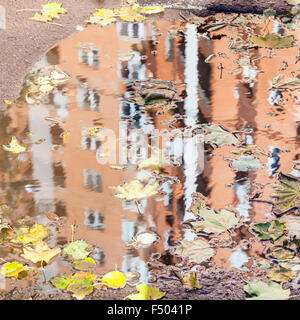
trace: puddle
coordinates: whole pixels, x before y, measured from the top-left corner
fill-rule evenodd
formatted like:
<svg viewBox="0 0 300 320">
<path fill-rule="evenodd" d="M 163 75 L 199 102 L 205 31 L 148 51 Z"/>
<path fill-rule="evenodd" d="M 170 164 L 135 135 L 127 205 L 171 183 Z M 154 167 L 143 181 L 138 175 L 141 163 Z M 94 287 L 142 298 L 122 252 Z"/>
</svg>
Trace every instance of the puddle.
<svg viewBox="0 0 300 320">
<path fill-rule="evenodd" d="M 1 190 L 1 202 L 10 208 L 9 218 L 14 221 L 24 217 L 47 226 L 51 234 L 48 242 L 52 246 L 68 244 L 72 236 L 71 225 L 76 225 L 74 239 L 83 239 L 94 246 L 91 255 L 97 263 L 96 271 L 101 274 L 117 268 L 124 272 L 140 272 L 142 281 L 147 282 L 150 276 L 147 263 L 154 257 L 170 266 L 181 261 L 171 253 L 177 241 L 194 239 L 198 236 L 185 222 L 196 217 L 190 210 L 193 193 L 199 192 L 206 197 L 208 206 L 218 211 L 223 208 L 233 210 L 243 218 L 243 225 L 225 236 L 203 235 L 208 240 L 217 238 L 215 247 L 216 253 L 208 266 L 246 270 L 250 259 L 263 257 L 264 245 L 243 227 L 266 220 L 271 211 L 271 204 L 249 200 L 254 193 L 262 190 L 264 199 L 269 199 L 270 191 L 258 187 L 268 185 L 276 181 L 274 174 L 279 171 L 292 173 L 292 162 L 299 159 L 299 108 L 295 91 L 270 91 L 270 81 L 280 73 L 290 78 L 295 69 L 295 58 L 298 52 L 296 47 L 276 51 L 276 56 L 269 49 L 250 49 L 248 55 L 232 49 L 232 39 L 247 37 L 247 31 L 241 27 L 230 26 L 215 32 L 216 40 L 211 40 L 199 34 L 196 25 L 161 21 L 140 23 L 119 23 L 103 28 L 91 26 L 63 41 L 50 51 L 36 64 L 27 80 L 40 68 L 54 65 L 71 77 L 68 81 L 59 85 L 38 104 L 25 103 L 24 98 L 28 91 L 25 84 L 19 102 L 9 108 L 6 114 L 1 114 L 1 144 L 7 145 L 13 136 L 30 146 L 27 152 L 17 155 L 0 150 Z M 163 165 L 163 176 L 171 176 L 161 186 L 162 194 L 137 201 L 118 199 L 112 186 L 118 186 L 149 173 L 149 170 L 136 170 L 136 166 L 145 156 L 146 150 L 135 148 L 139 142 L 146 141 L 150 144 L 154 130 L 193 129 L 204 123 L 220 124 L 233 132 L 246 132 L 243 136 L 245 145 L 257 145 L 267 152 L 264 169 L 246 172 L 231 168 L 226 158 L 235 147 L 229 145 L 214 149 L 206 144 L 203 159 L 195 158 L 193 154 L 195 143 L 191 137 L 183 142 L 182 137 L 171 139 L 163 148 L 169 148 L 173 160 L 182 158 L 182 165 Z M 148 84 L 177 94 L 174 102 L 158 112 L 150 106 L 147 110 L 133 100 L 136 90 L 146 88 Z M 59 257 L 45 267 L 46 280 L 70 270 L 70 263 Z M 154 244 L 138 248 L 128 246 L 138 234 L 145 231 L 153 231 L 160 237 Z M 111 134 L 106 140 L 99 135 L 89 133 L 89 129 L 99 126 Z M 65 222 L 59 228 L 46 216 L 53 212 Z M 1 251 L 1 257 L 9 261 L 16 256 L 4 247 Z M 166 100 L 166 94 L 160 97 L 156 90 L 154 99 Z M 256 26 L 256 33 L 262 32 L 264 24 Z M 222 239 L 227 245 L 220 245 Z"/>
</svg>

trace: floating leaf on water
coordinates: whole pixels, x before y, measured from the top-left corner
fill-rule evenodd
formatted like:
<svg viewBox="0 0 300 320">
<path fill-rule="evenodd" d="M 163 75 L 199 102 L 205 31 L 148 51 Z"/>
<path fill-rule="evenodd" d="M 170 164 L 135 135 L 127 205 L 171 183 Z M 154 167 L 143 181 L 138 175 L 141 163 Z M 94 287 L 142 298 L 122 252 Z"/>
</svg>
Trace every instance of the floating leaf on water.
<svg viewBox="0 0 300 320">
<path fill-rule="evenodd" d="M 148 286 L 147 284 L 143 283 L 138 285 L 137 284 L 136 289 L 140 292 L 136 294 L 132 294 L 126 297 L 129 299 L 132 300 L 158 300 L 164 297 L 166 293 L 165 292 L 161 292 L 160 289 L 152 286 Z"/>
<path fill-rule="evenodd" d="M 93 258 L 89 257 L 88 257 L 83 260 L 77 261 L 73 261 L 73 267 L 78 270 L 83 271 L 89 271 L 96 266 L 96 263 Z"/>
<path fill-rule="evenodd" d="M 8 146 L 4 145 L 2 146 L 5 151 L 8 151 L 14 153 L 21 153 L 26 151 L 26 147 L 22 146 L 18 141 L 16 137 L 12 137 L 11 140 L 10 144 Z"/>
<path fill-rule="evenodd" d="M 236 155 L 249 155 L 264 156 L 268 156 L 268 154 L 260 147 L 256 145 L 248 145 L 244 146 L 240 146 L 237 150 L 229 151 L 233 154 Z"/>
<path fill-rule="evenodd" d="M 8 262 L 3 265 L 1 269 L 1 274 L 8 277 L 12 277 L 14 278 L 21 279 L 27 276 L 29 269 L 29 268 L 21 263 L 15 262 Z"/>
<path fill-rule="evenodd" d="M 62 289 L 62 290 L 66 289 L 71 282 L 72 282 L 72 278 L 70 277 L 63 276 L 61 277 L 56 277 L 52 278 L 50 282 L 57 288 Z"/>
<path fill-rule="evenodd" d="M 191 222 L 192 227 L 198 232 L 213 233 L 219 234 L 224 232 L 234 227 L 238 224 L 240 219 L 235 212 L 226 209 L 222 209 L 217 213 L 215 210 L 207 208 L 200 208 L 197 214 L 203 220 L 199 221 Z"/>
<path fill-rule="evenodd" d="M 280 261 L 288 261 L 294 258 L 295 256 L 295 252 L 287 248 L 277 246 L 273 246 L 275 247 L 268 248 L 268 256 L 273 259 L 279 262 Z"/>
<path fill-rule="evenodd" d="M 225 128 L 219 125 L 213 124 L 202 124 L 203 128 L 208 131 L 208 134 L 205 134 L 205 138 L 204 138 L 206 143 L 209 142 L 216 144 L 217 146 L 228 145 L 232 145 L 237 144 L 239 140 L 238 139 L 235 135 Z"/>
<path fill-rule="evenodd" d="M 252 229 L 254 231 L 258 234 L 260 239 L 263 240 L 276 240 L 284 234 L 285 229 L 286 229 L 284 224 L 279 222 L 278 220 L 275 220 L 271 222 L 261 223 L 255 224 Z"/>
<path fill-rule="evenodd" d="M 79 300 L 81 300 L 87 295 L 93 292 L 93 283 L 95 279 L 96 281 L 97 276 L 88 272 L 81 272 L 77 273 L 73 274 L 75 275 L 69 276 L 65 275 L 61 277 L 55 277 L 50 280 L 51 283 L 56 287 L 60 289 L 65 290 L 72 292 L 73 297 L 74 297 Z"/>
<path fill-rule="evenodd" d="M 294 271 L 300 271 L 300 260 L 299 258 L 295 256 L 295 257 L 287 261 L 280 261 L 279 264 L 282 268 L 288 269 Z"/>
<path fill-rule="evenodd" d="M 199 283 L 199 282 L 196 278 L 196 273 L 194 272 L 190 272 L 186 274 L 185 274 L 181 280 L 181 282 L 183 285 L 185 289 L 189 290 L 193 290 L 202 288 L 202 287 Z"/>
<path fill-rule="evenodd" d="M 201 208 L 205 208 L 206 206 L 206 200 L 204 196 L 199 192 L 196 192 L 191 195 L 192 197 L 192 202 L 191 206 L 188 210 L 196 215 L 198 214 Z"/>
<path fill-rule="evenodd" d="M 91 294 L 93 291 L 93 282 L 91 279 L 87 278 L 86 279 L 74 280 L 68 285 L 67 290 L 72 292 L 72 296 L 76 298 L 77 300 L 81 300 L 84 299 L 85 296 Z"/>
<path fill-rule="evenodd" d="M 22 257 L 31 261 L 34 263 L 38 263 L 40 262 L 43 266 L 43 262 L 49 263 L 50 260 L 61 252 L 61 248 L 55 248 L 51 249 L 47 244 L 43 242 L 38 242 L 40 243 L 35 244 L 33 248 L 27 246 L 23 248 L 23 254 L 21 254 Z"/>
<path fill-rule="evenodd" d="M 257 35 L 253 34 L 250 36 L 250 40 L 255 46 L 267 48 L 274 48 L 279 49 L 288 48 L 292 47 L 295 40 L 293 36 L 290 36 L 292 35 L 282 37 L 276 34 L 270 33 L 272 34 L 267 34 L 264 36 Z"/>
<path fill-rule="evenodd" d="M 273 208 L 274 212 L 278 214 L 282 214 L 294 208 L 296 209 L 300 207 L 300 179 L 292 176 L 284 174 L 280 172 L 278 176 L 278 184 L 274 186 L 275 194 L 272 196 L 275 200 Z"/>
<path fill-rule="evenodd" d="M 140 162 L 137 166 L 137 170 L 148 169 L 150 169 L 154 171 L 159 174 L 160 172 L 161 174 L 162 170 L 161 168 L 163 163 L 162 155 L 161 154 L 158 156 L 154 156 Z"/>
<path fill-rule="evenodd" d="M 182 257 L 189 260 L 189 262 L 194 262 L 199 264 L 200 263 L 208 260 L 215 254 L 215 250 L 210 247 L 208 243 L 204 240 L 200 239 L 196 239 L 190 241 L 186 240 L 182 240 L 179 246 L 174 247 L 174 254 Z"/>
<path fill-rule="evenodd" d="M 4 103 L 8 105 L 11 105 L 13 103 L 9 100 L 4 100 Z"/>
<path fill-rule="evenodd" d="M 101 280 L 101 281 L 109 287 L 112 288 L 117 288 L 124 287 L 126 284 L 126 278 L 124 274 L 122 272 L 118 271 L 111 271 L 103 276 Z"/>
<path fill-rule="evenodd" d="M 275 89 L 283 89 L 296 90 L 300 88 L 300 79 L 296 77 L 292 78 L 287 78 L 286 80 L 282 74 L 279 74 L 279 75 L 273 78 L 271 83 L 271 87 Z"/>
<path fill-rule="evenodd" d="M 240 171 L 245 171 L 262 169 L 263 167 L 263 166 L 258 159 L 253 156 L 240 156 L 236 159 L 229 159 L 233 162 L 231 164 L 233 168 L 234 168 Z"/>
<path fill-rule="evenodd" d="M 259 15 L 250 15 L 247 17 L 241 15 L 234 19 L 232 23 L 235 24 L 245 24 L 249 23 L 254 24 L 260 24 L 264 22 L 265 20 L 263 16 Z"/>
<path fill-rule="evenodd" d="M 249 295 L 253 296 L 250 298 L 246 298 L 246 300 L 285 300 L 289 299 L 290 295 L 290 289 L 284 290 L 281 285 L 273 281 L 266 283 L 260 280 L 251 280 L 245 287 L 244 285 L 244 289 Z"/>
<path fill-rule="evenodd" d="M 36 224 L 30 229 L 27 227 L 21 228 L 17 231 L 17 235 L 13 240 L 12 238 L 11 242 L 18 243 L 22 243 L 25 245 L 31 243 L 35 244 L 36 243 L 41 242 L 44 238 L 48 236 L 47 230 L 44 226 L 37 224 Z"/>
<path fill-rule="evenodd" d="M 271 270 L 267 272 L 267 275 L 269 279 L 280 283 L 285 283 L 291 281 L 297 274 L 297 272 L 282 267 L 279 269 Z"/>
<path fill-rule="evenodd" d="M 86 250 L 89 246 L 90 245 L 83 240 L 75 240 L 77 241 L 72 242 L 65 247 L 63 252 L 66 254 L 70 255 L 74 259 L 85 259 L 90 253 L 91 252 Z"/>
<path fill-rule="evenodd" d="M 114 189 L 118 192 L 115 196 L 122 199 L 131 200 L 137 200 L 147 198 L 157 194 L 158 192 L 159 184 L 156 180 L 155 183 L 151 184 L 150 183 L 146 184 L 137 179 L 136 179 L 116 187 L 111 187 Z"/>
</svg>

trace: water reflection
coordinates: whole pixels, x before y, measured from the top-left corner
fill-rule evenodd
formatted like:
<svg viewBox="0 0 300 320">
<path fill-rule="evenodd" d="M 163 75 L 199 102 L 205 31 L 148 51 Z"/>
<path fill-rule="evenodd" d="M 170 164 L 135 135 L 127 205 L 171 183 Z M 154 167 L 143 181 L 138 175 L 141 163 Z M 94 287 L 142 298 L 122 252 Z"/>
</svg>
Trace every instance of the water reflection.
<svg viewBox="0 0 300 320">
<path fill-rule="evenodd" d="M 25 215 L 43 218 L 46 213 L 52 212 L 66 219 L 66 225 L 77 224 L 75 239 L 84 239 L 94 245 L 93 257 L 97 260 L 99 272 L 112 271 L 116 265 L 124 271 L 140 271 L 145 282 L 149 277 L 147 263 L 152 253 L 160 253 L 160 261 L 170 264 L 179 261 L 168 252 L 177 240 L 195 238 L 195 232 L 182 226 L 182 222 L 195 217 L 189 210 L 194 192 L 200 192 L 207 197 L 209 206 L 217 210 L 232 205 L 244 219 L 244 223 L 265 221 L 265 211 L 257 204 L 250 205 L 249 198 L 254 189 L 253 182 L 264 184 L 274 181 L 274 173 L 278 170 L 279 150 L 290 150 L 280 154 L 280 170 L 288 173 L 299 149 L 296 118 L 298 110 L 292 99 L 288 99 L 286 92 L 268 94 L 269 80 L 276 76 L 284 58 L 289 64 L 297 54 L 297 49 L 281 50 L 277 57 L 258 59 L 250 66 L 244 66 L 241 73 L 232 72 L 236 67 L 234 62 L 242 57 L 229 49 L 230 39 L 223 37 L 212 41 L 198 36 L 196 25 L 183 26 L 162 21 L 155 23 L 120 23 L 104 28 L 91 26 L 65 40 L 43 58 L 34 68 L 45 67 L 54 61 L 72 78 L 67 83 L 58 87 L 49 97 L 46 104 L 31 105 L 21 102 L 0 116 L 0 144 L 7 144 L 12 134 L 32 144 L 23 162 L 0 149 L 1 193 L 1 202 L 12 208 L 12 218 L 16 219 Z M 257 144 L 267 152 L 271 149 L 270 166 L 271 174 L 263 170 L 248 173 L 234 172 L 224 160 L 224 148 L 212 150 L 212 156 L 205 152 L 203 172 L 198 166 L 197 161 L 186 161 L 192 156 L 188 151 L 190 140 L 184 147 L 180 137 L 173 138 L 168 147 L 174 159 L 183 157 L 183 166 L 164 166 L 165 174 L 179 178 L 176 182 L 163 184 L 163 195 L 141 201 L 138 209 L 135 201 L 123 201 L 113 196 L 110 186 L 119 185 L 138 176 L 134 166 L 127 163 L 127 170 L 112 169 L 109 164 L 99 164 L 96 158 L 97 149 L 101 154 L 107 154 L 111 151 L 100 137 L 87 135 L 87 127 L 102 126 L 115 132 L 117 141 L 125 139 L 127 143 L 117 156 L 121 159 L 128 159 L 128 146 L 134 146 L 155 129 L 168 129 L 171 122 L 174 128 L 197 127 L 198 123 L 219 123 L 236 132 L 246 128 L 254 132 L 245 135 L 245 144 Z M 137 104 L 130 100 L 136 87 L 144 80 L 151 78 L 182 85 L 178 88 L 179 98 L 174 108 L 158 113 L 150 111 L 146 112 Z M 253 244 L 253 249 L 245 251 L 233 248 L 218 248 L 215 260 L 216 264 L 226 267 L 242 268 L 251 255 L 257 255 L 263 250 Z M 150 229 L 159 235 L 160 241 L 151 247 L 136 249 L 128 246 L 135 234 Z M 53 245 L 70 240 L 71 228 L 63 228 L 59 233 L 53 229 Z M 47 267 L 49 276 L 67 268 L 62 258 Z M 284 102 L 285 115 L 271 116 L 279 100 Z M 132 151 L 129 163 L 135 157 L 139 160 L 143 155 L 143 150 L 137 148 Z M 173 28 L 184 28 L 184 33 L 175 37 L 168 32 Z M 243 31 L 230 28 L 226 31 L 232 39 Z M 238 230 L 233 236 L 237 244 L 246 235 Z M 207 64 L 204 60 L 213 53 L 217 54 L 215 58 Z M 58 119 L 56 123 L 49 124 L 49 119 Z M 261 57 L 260 49 L 255 52 L 255 56 Z M 34 144 L 39 139 L 44 139 L 42 143 Z M 141 129 L 138 135 L 133 129 Z"/>
</svg>

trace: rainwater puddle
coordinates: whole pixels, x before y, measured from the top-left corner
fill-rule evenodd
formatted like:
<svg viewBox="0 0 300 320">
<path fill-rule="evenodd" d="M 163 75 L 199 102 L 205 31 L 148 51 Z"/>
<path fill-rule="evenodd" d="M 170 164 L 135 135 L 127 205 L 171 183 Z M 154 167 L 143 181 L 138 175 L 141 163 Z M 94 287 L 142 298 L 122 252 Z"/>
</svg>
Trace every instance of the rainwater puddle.
<svg viewBox="0 0 300 320">
<path fill-rule="evenodd" d="M 271 204 L 258 199 L 270 200 L 271 191 L 266 187 L 274 183 L 278 172 L 291 173 L 293 162 L 300 159 L 299 128 L 300 115 L 296 92 L 291 90 L 270 90 L 272 81 L 279 73 L 290 79 L 295 71 L 296 47 L 278 50 L 239 47 L 235 39 L 247 39 L 248 31 L 242 26 L 229 26 L 214 32 L 215 40 L 199 33 L 196 25 L 160 21 L 140 23 L 119 23 L 103 28 L 90 26 L 59 43 L 40 60 L 26 78 L 19 102 L 11 106 L 5 114 L 1 114 L 1 144 L 7 145 L 13 135 L 27 147 L 27 151 L 17 155 L 0 150 L 1 202 L 9 208 L 9 213 L 2 213 L 16 228 L 22 224 L 17 220 L 23 218 L 25 226 L 35 222 L 47 226 L 50 236 L 47 242 L 51 247 L 64 246 L 72 240 L 82 239 L 93 246 L 90 256 L 97 262 L 96 272 L 102 274 L 115 269 L 125 272 L 139 272 L 141 280 L 147 282 L 150 277 L 150 269 L 158 262 L 171 266 L 182 262 L 174 253 L 174 246 L 182 240 L 191 241 L 199 237 L 209 242 L 216 252 L 205 267 L 237 268 L 248 271 L 255 259 L 264 257 L 265 246 L 248 228 L 251 223 L 266 222 L 271 214 Z M 199 124 L 219 124 L 238 135 L 241 145 L 258 145 L 267 154 L 260 157 L 263 167 L 256 170 L 243 171 L 233 168 L 227 158 L 233 158 L 231 151 L 237 150 L 237 146 L 229 145 L 214 147 L 202 139 L 195 143 L 193 135 L 184 139 L 182 133 L 199 129 Z M 233 211 L 241 219 L 236 227 L 220 235 L 195 232 L 189 223 L 197 219 L 191 208 L 196 193 L 200 193 L 206 198 L 206 206 L 217 211 L 224 209 Z M 160 184 L 159 194 L 137 200 L 116 198 L 116 186 L 144 177 L 158 180 Z M 37 98 L 28 86 L 38 78 L 37 71 L 41 69 L 56 70 L 56 85 L 53 89 L 46 80 L 43 95 Z M 149 151 L 156 149 L 170 154 L 171 164 L 156 167 L 151 164 L 137 170 L 137 165 L 149 157 Z M 70 262 L 61 255 L 53 259 L 45 268 L 46 280 L 70 270 Z M 158 236 L 155 242 L 141 246 L 132 244 L 140 233 L 149 231 Z M 2 259 L 29 262 L 5 245 L 0 251 Z M 266 25 L 258 23 L 254 30 L 258 35 Z M 59 83 L 62 71 L 70 78 Z M 264 194 L 260 199 L 253 196 L 260 193 Z M 170 138 L 175 129 L 180 133 Z M 157 138 L 160 134 L 168 139 Z M 59 68 L 46 69 L 53 65 Z M 53 220 L 61 218 L 62 223 Z"/>
</svg>

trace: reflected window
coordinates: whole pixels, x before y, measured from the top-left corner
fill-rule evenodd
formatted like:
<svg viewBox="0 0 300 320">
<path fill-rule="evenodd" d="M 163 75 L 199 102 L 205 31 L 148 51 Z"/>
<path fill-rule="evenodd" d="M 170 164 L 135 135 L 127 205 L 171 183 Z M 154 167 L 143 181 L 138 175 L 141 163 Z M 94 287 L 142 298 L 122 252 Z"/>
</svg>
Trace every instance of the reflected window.
<svg viewBox="0 0 300 320">
<path fill-rule="evenodd" d="M 53 165 L 54 179 L 54 183 L 56 187 L 66 188 L 65 187 L 65 178 L 66 180 L 65 173 L 65 169 L 64 165 L 60 162 L 54 162 Z"/>
<path fill-rule="evenodd" d="M 94 260 L 96 260 L 100 266 L 104 266 L 105 264 L 105 255 L 104 251 L 100 248 L 97 247 L 94 249 L 95 253 L 93 256 Z"/>
<path fill-rule="evenodd" d="M 83 137 L 82 140 L 82 148 L 85 150 L 96 150 L 100 147 L 101 143 L 101 141 L 96 137 Z"/>
<path fill-rule="evenodd" d="M 84 47 L 79 49 L 79 62 L 82 63 L 86 64 L 91 67 L 96 68 L 98 68 L 99 64 L 99 48 L 97 47 L 92 46 L 88 47 Z"/>
<path fill-rule="evenodd" d="M 133 51 L 133 55 L 134 55 L 132 59 L 128 61 L 124 61 L 120 62 L 119 67 L 119 71 L 121 79 L 133 81 L 131 80 L 145 80 L 146 78 L 146 67 L 141 58 L 141 53 L 137 51 Z"/>
<path fill-rule="evenodd" d="M 87 110 L 99 112 L 100 94 L 94 90 L 89 88 L 88 86 L 88 82 L 84 79 L 80 79 L 78 82 L 78 91 L 77 98 L 79 107 Z"/>
<path fill-rule="evenodd" d="M 122 40 L 127 41 L 144 40 L 146 32 L 144 23 L 117 23 L 117 27 L 118 33 L 119 36 Z"/>
<path fill-rule="evenodd" d="M 104 222 L 104 215 L 101 213 L 88 208 L 84 213 L 85 215 L 85 219 L 84 224 L 89 227 L 95 229 L 100 230 L 104 230 L 105 227 Z"/>
<path fill-rule="evenodd" d="M 92 169 L 85 169 L 83 170 L 84 180 L 84 186 L 93 191 L 100 192 L 102 192 L 102 175 L 94 170 Z"/>
</svg>

